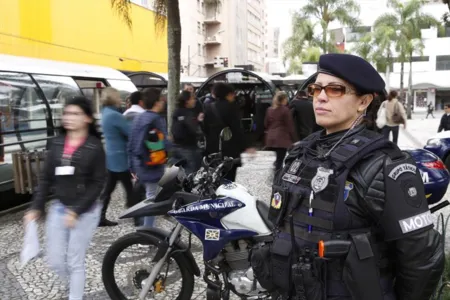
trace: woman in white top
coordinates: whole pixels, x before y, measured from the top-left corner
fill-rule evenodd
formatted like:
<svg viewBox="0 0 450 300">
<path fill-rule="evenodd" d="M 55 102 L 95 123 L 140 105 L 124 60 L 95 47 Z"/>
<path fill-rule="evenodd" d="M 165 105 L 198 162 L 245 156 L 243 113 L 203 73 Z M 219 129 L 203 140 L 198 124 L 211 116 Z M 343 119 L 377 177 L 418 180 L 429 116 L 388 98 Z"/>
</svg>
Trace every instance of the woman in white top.
<svg viewBox="0 0 450 300">
<path fill-rule="evenodd" d="M 382 104 L 380 109 L 386 109 L 386 124 L 382 130 L 383 135 L 388 139 L 391 131 L 392 133 L 393 137 L 393 141 L 396 145 L 398 143 L 399 127 L 400 124 L 403 124 L 406 129 L 406 113 L 404 108 L 402 104 L 398 101 L 397 96 L 398 95 L 396 91 L 390 91 L 388 96 L 388 100 L 385 100 Z"/>
</svg>

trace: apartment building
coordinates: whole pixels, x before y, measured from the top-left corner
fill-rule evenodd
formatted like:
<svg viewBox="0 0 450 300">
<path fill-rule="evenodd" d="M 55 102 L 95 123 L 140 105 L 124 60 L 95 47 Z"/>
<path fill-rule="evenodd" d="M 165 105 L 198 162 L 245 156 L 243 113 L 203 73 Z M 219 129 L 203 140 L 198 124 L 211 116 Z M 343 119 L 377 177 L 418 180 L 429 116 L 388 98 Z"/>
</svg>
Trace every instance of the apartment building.
<svg viewBox="0 0 450 300">
<path fill-rule="evenodd" d="M 236 66 L 247 66 L 256 71 L 262 71 L 264 67 L 264 59 L 267 24 L 267 14 L 265 0 L 222 0 L 221 5 L 215 7 L 207 4 L 207 1 L 199 0 L 182 0 L 180 4 L 180 15 L 182 27 L 182 41 L 181 60 L 184 74 L 191 76 L 207 77 L 226 67 L 215 67 L 215 57 L 223 57 L 228 59 L 228 68 Z"/>
</svg>

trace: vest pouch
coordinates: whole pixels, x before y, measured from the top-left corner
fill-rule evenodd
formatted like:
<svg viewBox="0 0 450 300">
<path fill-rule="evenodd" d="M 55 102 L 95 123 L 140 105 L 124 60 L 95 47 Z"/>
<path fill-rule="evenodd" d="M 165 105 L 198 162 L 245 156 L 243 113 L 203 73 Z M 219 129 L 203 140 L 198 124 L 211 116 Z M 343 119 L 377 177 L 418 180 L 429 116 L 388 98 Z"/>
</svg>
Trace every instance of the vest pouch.
<svg viewBox="0 0 450 300">
<path fill-rule="evenodd" d="M 316 258 L 312 264 L 310 268 L 302 268 L 302 275 L 304 282 L 304 286 L 306 294 L 306 299 L 311 300 L 325 300 L 326 290 L 325 286 L 326 278 L 326 261 L 320 258 Z"/>
<path fill-rule="evenodd" d="M 269 244 L 265 244 L 265 245 L 253 248 L 250 255 L 250 259 L 252 268 L 255 276 L 260 285 L 269 292 L 275 291 L 276 287 L 273 282 L 270 260 L 271 260 L 271 250 Z"/>
<path fill-rule="evenodd" d="M 377 263 L 377 259 L 372 250 L 372 246 L 369 240 L 369 234 L 364 233 L 362 234 L 352 234 L 352 244 L 344 264 L 343 275 L 343 279 L 347 288 L 353 299 L 376 300 L 383 300 L 383 290 L 380 283 L 379 269 Z"/>
<path fill-rule="evenodd" d="M 268 216 L 269 219 L 277 228 L 283 219 L 285 214 L 289 199 L 288 198 L 289 194 L 285 188 L 278 186 L 274 185 L 272 191 L 272 196 Z"/>
<path fill-rule="evenodd" d="M 272 270 L 272 274 L 273 282 L 282 292 L 287 293 L 290 291 L 291 283 L 292 252 L 292 244 L 290 240 L 286 240 L 279 238 L 274 241 L 271 250 L 271 258 L 270 262 Z"/>
</svg>

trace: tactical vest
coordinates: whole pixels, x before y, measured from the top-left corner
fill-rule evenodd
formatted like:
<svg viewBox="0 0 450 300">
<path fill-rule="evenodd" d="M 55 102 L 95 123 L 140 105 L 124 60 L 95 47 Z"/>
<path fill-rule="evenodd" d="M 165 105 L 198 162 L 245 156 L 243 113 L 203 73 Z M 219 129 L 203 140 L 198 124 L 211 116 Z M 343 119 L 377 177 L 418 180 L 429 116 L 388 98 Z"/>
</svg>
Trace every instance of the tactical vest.
<svg viewBox="0 0 450 300">
<path fill-rule="evenodd" d="M 327 157 L 321 157 L 311 153 L 311 149 L 319 134 L 313 134 L 294 148 L 286 159 L 284 168 L 278 173 L 274 182 L 269 216 L 276 226 L 274 248 L 285 249 L 280 252 L 294 251 L 291 246 L 295 240 L 297 255 L 301 255 L 305 252 L 317 254 L 319 241 L 340 240 L 352 240 L 352 234 L 361 233 L 368 234 L 374 252 L 377 257 L 377 265 L 380 269 L 388 266 L 387 258 L 382 258 L 386 249 L 386 244 L 376 242 L 374 236 L 370 236 L 371 228 L 370 220 L 351 215 L 345 203 L 349 194 L 354 187 L 352 182 L 347 181 L 347 176 L 352 167 L 362 159 L 375 150 L 387 150 L 387 154 L 402 152 L 394 149 L 388 140 L 372 131 L 364 129 L 343 140 Z M 335 297 L 352 298 L 342 279 L 342 261 L 338 260 L 326 265 L 327 273 L 324 279 L 327 283 L 326 290 L 322 293 L 330 298 Z M 390 279 L 381 279 L 382 290 L 388 290 L 392 285 Z M 305 299 L 317 299 L 311 295 Z M 370 299 L 383 299 L 380 294 L 380 298 L 375 297 Z"/>
</svg>

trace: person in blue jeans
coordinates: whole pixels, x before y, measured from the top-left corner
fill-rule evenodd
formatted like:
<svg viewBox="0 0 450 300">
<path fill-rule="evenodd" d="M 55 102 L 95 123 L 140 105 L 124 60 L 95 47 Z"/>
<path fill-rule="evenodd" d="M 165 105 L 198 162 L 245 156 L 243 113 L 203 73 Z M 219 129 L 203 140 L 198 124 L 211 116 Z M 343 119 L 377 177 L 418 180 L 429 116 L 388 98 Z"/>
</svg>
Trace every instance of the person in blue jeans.
<svg viewBox="0 0 450 300">
<path fill-rule="evenodd" d="M 127 148 L 129 161 L 129 167 L 133 177 L 137 179 L 141 184 L 145 186 L 147 200 L 154 197 L 158 187 L 158 182 L 164 174 L 165 164 L 153 165 L 151 166 L 147 164 L 149 157 L 149 151 L 145 142 L 149 129 L 156 129 L 163 133 L 164 137 L 164 143 L 166 151 L 170 151 L 170 143 L 167 138 L 167 128 L 165 119 L 159 114 L 163 112 L 165 106 L 165 102 L 159 90 L 154 88 L 144 89 L 142 93 L 143 100 L 146 111 L 136 116 L 133 122 L 130 134 Z M 144 217 L 144 226 L 152 227 L 154 223 L 154 217 Z"/>
<path fill-rule="evenodd" d="M 40 217 L 44 213 L 46 200 L 52 191 L 53 201 L 49 208 L 46 223 L 46 239 L 47 261 L 50 266 L 69 287 L 69 300 L 82 300 L 85 286 L 85 259 L 87 250 L 101 217 L 102 204 L 98 199 L 104 185 L 106 174 L 106 159 L 100 135 L 96 129 L 91 102 L 83 97 L 77 97 L 68 101 L 64 107 L 62 120 L 63 124 L 62 134 L 51 140 L 42 174 L 30 208 L 26 213 L 24 218 L 25 224 Z"/>
</svg>

